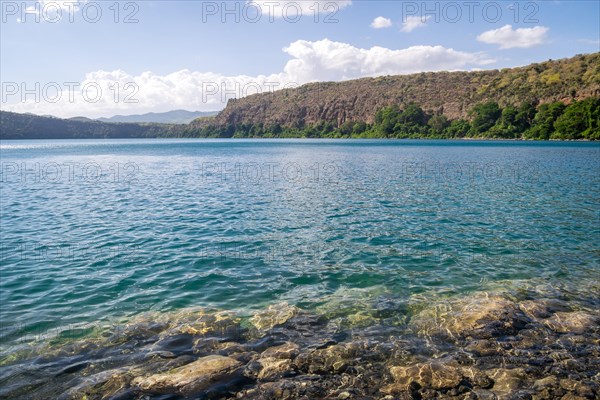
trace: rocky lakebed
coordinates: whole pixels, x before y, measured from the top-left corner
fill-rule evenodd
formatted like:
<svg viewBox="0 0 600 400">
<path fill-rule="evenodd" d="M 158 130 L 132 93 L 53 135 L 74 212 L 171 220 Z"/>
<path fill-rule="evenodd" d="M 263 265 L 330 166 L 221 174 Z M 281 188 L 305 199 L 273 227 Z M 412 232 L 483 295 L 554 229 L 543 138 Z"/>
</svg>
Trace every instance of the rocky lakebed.
<svg viewBox="0 0 600 400">
<path fill-rule="evenodd" d="M 600 398 L 600 305 L 597 287 L 575 296 L 563 289 L 547 285 L 538 285 L 513 291 L 484 291 L 425 300 L 375 296 L 369 299 L 369 307 L 355 305 L 350 313 L 346 302 L 331 303 L 315 310 L 307 310 L 285 303 L 273 304 L 244 316 L 234 312 L 194 309 L 165 313 L 145 313 L 97 335 L 68 341 L 27 344 L 3 350 L 0 366 L 0 397 L 4 399 L 112 399 L 258 399 L 489 399 L 576 400 Z"/>
</svg>

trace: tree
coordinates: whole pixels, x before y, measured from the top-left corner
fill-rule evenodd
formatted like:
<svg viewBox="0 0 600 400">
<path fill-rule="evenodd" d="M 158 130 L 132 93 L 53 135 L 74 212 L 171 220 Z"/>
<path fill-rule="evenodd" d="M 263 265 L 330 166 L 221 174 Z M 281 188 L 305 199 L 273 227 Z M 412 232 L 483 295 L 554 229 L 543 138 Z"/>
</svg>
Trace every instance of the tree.
<svg viewBox="0 0 600 400">
<path fill-rule="evenodd" d="M 488 131 L 491 127 L 495 125 L 502 113 L 500 108 L 496 102 L 488 102 L 476 105 L 471 111 L 472 120 L 471 127 L 471 131 L 474 136 L 478 136 Z"/>
<path fill-rule="evenodd" d="M 555 102 L 553 103 L 542 104 L 539 108 L 537 113 L 533 121 L 531 129 L 526 132 L 525 137 L 536 139 L 548 140 L 554 132 L 554 123 L 563 112 L 566 106 L 561 102 Z"/>
<path fill-rule="evenodd" d="M 446 129 L 446 133 L 448 137 L 455 138 L 461 138 L 467 136 L 471 129 L 471 125 L 467 120 L 463 119 L 457 119 L 451 121 L 450 125 Z"/>
<path fill-rule="evenodd" d="M 449 122 L 447 117 L 443 115 L 434 115 L 429 119 L 428 124 L 430 127 L 433 134 L 440 136 L 444 134 L 445 130 L 448 126 Z"/>
<path fill-rule="evenodd" d="M 600 101 L 599 99 L 590 98 L 583 101 L 575 102 L 566 107 L 563 113 L 558 117 L 554 123 L 555 132 L 554 137 L 562 139 L 596 139 L 599 133 Z"/>
<path fill-rule="evenodd" d="M 534 119 L 537 112 L 536 107 L 530 102 L 524 102 L 519 108 L 519 110 L 516 116 L 516 125 L 519 132 L 522 133 L 531 127 Z"/>
<path fill-rule="evenodd" d="M 337 128 L 337 132 L 343 137 L 348 137 L 352 134 L 355 123 L 352 121 L 346 121 Z"/>
<path fill-rule="evenodd" d="M 364 122 L 356 122 L 354 125 L 352 132 L 353 137 L 354 136 L 357 136 L 365 132 L 369 129 L 369 126 Z"/>
<path fill-rule="evenodd" d="M 380 134 L 384 137 L 391 137 L 394 132 L 394 128 L 397 123 L 400 112 L 397 106 L 391 106 L 383 108 L 376 113 L 375 120 L 375 131 Z"/>
<path fill-rule="evenodd" d="M 422 108 L 414 103 L 410 103 L 406 108 L 398 117 L 398 122 L 402 124 L 411 125 L 422 126 L 427 123 L 427 118 L 425 113 Z"/>
<path fill-rule="evenodd" d="M 502 110 L 501 118 L 498 123 L 493 130 L 496 136 L 503 138 L 512 138 L 516 137 L 518 133 L 517 123 L 517 116 L 519 111 L 515 106 L 509 105 Z"/>
<path fill-rule="evenodd" d="M 552 137 L 560 139 L 580 139 L 583 137 L 583 133 L 587 128 L 587 124 L 588 120 L 587 115 L 588 111 L 586 105 L 582 102 L 574 102 L 565 108 L 564 112 L 556 119 L 553 125 L 555 130 Z"/>
</svg>

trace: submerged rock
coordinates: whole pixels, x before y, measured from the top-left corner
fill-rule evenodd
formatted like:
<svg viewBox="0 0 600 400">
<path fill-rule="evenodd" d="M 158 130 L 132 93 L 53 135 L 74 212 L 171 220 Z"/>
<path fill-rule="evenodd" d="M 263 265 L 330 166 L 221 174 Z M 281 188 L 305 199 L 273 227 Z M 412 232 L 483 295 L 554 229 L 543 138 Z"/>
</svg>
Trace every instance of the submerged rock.
<svg viewBox="0 0 600 400">
<path fill-rule="evenodd" d="M 296 357 L 299 353 L 300 349 L 298 345 L 292 342 L 287 342 L 281 345 L 269 348 L 262 353 L 261 357 L 265 358 L 288 359 L 292 359 Z"/>
<path fill-rule="evenodd" d="M 544 322 L 546 326 L 555 331 L 561 333 L 583 333 L 591 329 L 598 329 L 600 322 L 600 318 L 597 317 L 582 311 L 576 312 L 558 312 Z"/>
<path fill-rule="evenodd" d="M 358 351 L 358 346 L 352 342 L 345 345 L 336 344 L 321 349 L 317 349 L 301 354 L 296 358 L 295 362 L 299 369 L 309 373 L 323 374 L 330 373 L 338 373 L 344 371 L 352 362 Z"/>
<path fill-rule="evenodd" d="M 459 385 L 463 377 L 462 372 L 458 364 L 452 362 L 435 361 L 427 363 L 420 363 L 409 366 L 396 366 L 390 368 L 390 372 L 398 388 L 406 391 L 414 381 L 421 387 L 431 388 L 436 390 L 453 388 Z"/>
<path fill-rule="evenodd" d="M 425 309 L 413 317 L 410 324 L 414 331 L 420 334 L 429 335 L 441 335 L 460 338 L 472 337 L 477 338 L 488 338 L 515 334 L 519 330 L 524 328 L 530 320 L 519 308 L 515 303 L 500 296 L 483 293 L 470 297 L 450 300 Z"/>
<path fill-rule="evenodd" d="M 189 364 L 172 370 L 166 373 L 156 374 L 148 376 L 135 378 L 132 383 L 143 391 L 159 393 L 170 393 L 177 392 L 186 395 L 206 389 L 216 382 L 221 381 L 230 376 L 241 366 L 241 363 L 231 358 L 217 355 L 210 355 L 212 356 L 203 357 Z"/>
<path fill-rule="evenodd" d="M 279 378 L 284 375 L 290 372 L 292 365 L 292 361 L 289 359 L 280 359 L 272 357 L 268 357 L 257 360 L 261 367 L 261 369 L 257 377 L 261 380 L 274 379 Z"/>
<path fill-rule="evenodd" d="M 250 321 L 259 331 L 268 331 L 274 327 L 285 323 L 299 313 L 299 309 L 286 303 L 281 303 L 279 304 L 271 305 L 264 310 L 259 311 L 254 314 Z"/>
<path fill-rule="evenodd" d="M 487 371 L 487 372 L 494 381 L 493 387 L 490 389 L 499 396 L 505 396 L 517 392 L 518 390 L 527 386 L 527 374 L 523 368 L 517 368 L 511 369 L 500 368 Z"/>
<path fill-rule="evenodd" d="M 198 336 L 218 336 L 222 338 L 238 339 L 244 330 L 240 327 L 240 318 L 229 312 L 212 312 L 200 311 L 195 314 L 188 316 L 182 321 L 176 321 L 170 330 L 169 335 L 178 334 L 176 333 Z"/>
<path fill-rule="evenodd" d="M 543 319 L 548 318 L 556 312 L 568 312 L 573 311 L 567 302 L 557 299 L 537 299 L 535 300 L 530 300 L 522 301 L 519 305 L 520 309 L 533 319 Z"/>
<path fill-rule="evenodd" d="M 395 394 L 419 389 L 425 390 L 430 389 L 437 391 L 446 390 L 460 387 L 465 383 L 470 386 L 478 386 L 485 389 L 491 387 L 493 382 L 485 373 L 472 367 L 462 366 L 455 360 L 441 359 L 428 362 L 417 363 L 401 366 L 394 366 L 390 367 L 389 372 L 395 382 L 382 389 L 382 392 Z"/>
<path fill-rule="evenodd" d="M 76 386 L 70 389 L 58 398 L 58 400 L 75 400 L 93 398 L 97 395 L 105 396 L 114 394 L 126 387 L 133 378 L 135 371 L 130 371 L 124 367 L 118 369 L 103 371 L 85 378 L 85 379 Z"/>
<path fill-rule="evenodd" d="M 533 385 L 534 389 L 542 389 L 553 388 L 558 387 L 559 382 L 557 377 L 553 375 L 549 376 L 535 381 Z"/>
<path fill-rule="evenodd" d="M 300 351 L 300 347 L 296 344 L 292 342 L 288 342 L 277 346 L 271 347 L 262 352 L 256 363 L 256 368 L 259 370 L 255 377 L 260 380 L 274 380 L 287 375 L 293 370 L 292 360 L 297 357 Z"/>
<path fill-rule="evenodd" d="M 85 345 L 62 347 L 60 353 L 46 354 L 24 369 L 14 368 L 0 395 L 10 399 L 49 398 L 99 400 L 200 398 L 237 399 L 410 399 L 512 400 L 597 399 L 600 394 L 600 321 L 593 308 L 581 303 L 568 303 L 562 299 L 510 300 L 502 295 L 479 294 L 430 303 L 425 300 L 408 323 L 389 325 L 385 320 L 397 321 L 393 312 L 404 310 L 391 301 L 380 304 L 380 314 L 365 310 L 347 314 L 334 314 L 329 318 L 282 303 L 255 313 L 249 321 L 255 328 L 242 330 L 234 313 L 209 313 L 199 310 L 159 317 L 157 324 L 138 320 L 117 340 L 100 338 Z M 24 389 L 11 390 L 12 382 L 28 382 L 34 374 L 48 373 L 47 385 L 39 378 Z M 363 314 L 376 316 L 377 323 L 360 329 Z M 357 315 L 359 323 L 346 325 L 351 315 Z M 528 294 L 519 298 L 536 298 Z"/>
</svg>

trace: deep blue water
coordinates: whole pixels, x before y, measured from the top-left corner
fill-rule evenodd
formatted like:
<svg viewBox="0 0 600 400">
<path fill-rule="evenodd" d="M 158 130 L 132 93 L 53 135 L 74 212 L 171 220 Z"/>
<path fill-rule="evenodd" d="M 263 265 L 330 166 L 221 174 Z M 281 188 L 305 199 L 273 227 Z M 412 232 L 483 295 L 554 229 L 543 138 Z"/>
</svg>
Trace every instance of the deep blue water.
<svg viewBox="0 0 600 400">
<path fill-rule="evenodd" d="M 196 306 L 246 311 L 283 301 L 314 310 L 339 297 L 363 307 L 362 299 L 383 296 L 406 298 L 431 293 L 466 293 L 491 285 L 513 281 L 582 282 L 598 281 L 600 262 L 600 145 L 591 143 L 423 141 L 227 140 L 85 140 L 77 141 L 2 141 L 1 146 L 1 236 L 0 307 L 2 345 L 10 344 L 38 332 L 97 323 L 149 311 L 167 311 Z"/>
</svg>

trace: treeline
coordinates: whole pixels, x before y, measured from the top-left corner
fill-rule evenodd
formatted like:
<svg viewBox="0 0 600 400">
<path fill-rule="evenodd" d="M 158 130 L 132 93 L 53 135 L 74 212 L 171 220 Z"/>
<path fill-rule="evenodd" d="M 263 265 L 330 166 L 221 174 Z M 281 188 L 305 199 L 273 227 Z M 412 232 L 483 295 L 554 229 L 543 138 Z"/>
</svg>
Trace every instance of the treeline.
<svg viewBox="0 0 600 400">
<path fill-rule="evenodd" d="M 89 138 L 297 138 L 420 138 L 443 139 L 466 138 L 560 140 L 600 140 L 600 98 L 589 98 L 582 101 L 575 101 L 568 105 L 561 102 L 548 103 L 536 106 L 528 101 L 518 106 L 500 107 L 496 102 L 486 102 L 475 105 L 467 118 L 450 120 L 445 115 L 428 113 L 416 104 L 410 104 L 403 108 L 396 106 L 385 107 L 377 112 L 372 124 L 361 122 L 345 122 L 338 127 L 329 121 L 307 126 L 302 125 L 289 127 L 275 123 L 267 125 L 262 123 L 224 126 L 208 122 L 201 126 L 194 124 L 142 124 L 68 120 L 7 112 L 0 112 L 0 139 L 66 139 Z"/>
<path fill-rule="evenodd" d="M 361 122 L 345 122 L 338 127 L 329 121 L 307 126 L 283 127 L 279 124 L 248 124 L 221 126 L 210 125 L 202 128 L 197 132 L 200 137 L 243 138 L 291 138 L 295 137 L 316 138 L 430 138 L 434 139 L 471 138 L 525 139 L 548 140 L 600 140 L 600 98 L 589 98 L 582 101 L 575 101 L 568 105 L 561 102 L 557 102 L 536 106 L 528 101 L 518 106 L 510 105 L 502 108 L 495 102 L 478 103 L 469 113 L 469 119 L 459 119 L 449 120 L 446 116 L 426 113 L 418 104 L 409 104 L 403 109 L 398 106 L 385 107 L 377 112 L 372 124 Z"/>
<path fill-rule="evenodd" d="M 64 119 L 37 116 L 32 114 L 21 114 L 2 111 L 0 115 L 0 139 L 6 140 L 23 139 L 93 139 L 116 138 L 139 138 L 172 137 L 181 136 L 184 131 L 188 129 L 188 125 L 164 124 L 108 123 L 88 120 Z"/>
</svg>

